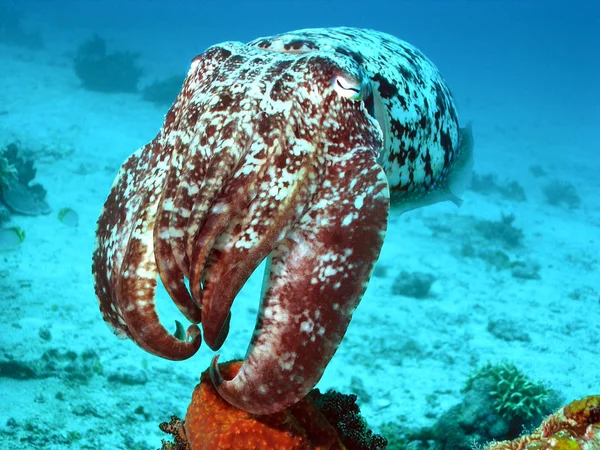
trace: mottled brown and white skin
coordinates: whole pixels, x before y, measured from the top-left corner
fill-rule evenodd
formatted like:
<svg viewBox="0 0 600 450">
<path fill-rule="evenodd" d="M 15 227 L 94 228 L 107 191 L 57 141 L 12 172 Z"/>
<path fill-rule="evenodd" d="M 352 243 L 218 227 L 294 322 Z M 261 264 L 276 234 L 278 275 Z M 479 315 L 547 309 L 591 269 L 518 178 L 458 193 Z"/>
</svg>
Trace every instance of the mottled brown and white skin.
<svg viewBox="0 0 600 450">
<path fill-rule="evenodd" d="M 305 29 L 248 43 L 228 42 L 211 47 L 194 59 L 187 77 L 156 138 L 133 154 L 123 165 L 99 218 L 93 272 L 102 315 L 120 338 L 129 337 L 148 352 L 177 361 L 192 356 L 201 344 L 200 324 L 205 342 L 216 351 L 228 334 L 231 303 L 254 269 L 267 257 L 268 261 L 257 324 L 243 366 L 233 380 L 223 380 L 213 359 L 212 379 L 221 395 L 233 405 L 257 415 L 280 411 L 304 397 L 318 382 L 339 345 L 368 282 L 384 238 L 390 202 L 402 211 L 443 200 L 458 201 L 463 178 L 470 172 L 471 136 L 460 129 L 451 93 L 435 66 L 413 46 L 386 34 L 361 28 Z M 170 334 L 160 323 L 154 307 L 158 276 L 185 317 L 192 323 L 184 336 Z"/>
</svg>

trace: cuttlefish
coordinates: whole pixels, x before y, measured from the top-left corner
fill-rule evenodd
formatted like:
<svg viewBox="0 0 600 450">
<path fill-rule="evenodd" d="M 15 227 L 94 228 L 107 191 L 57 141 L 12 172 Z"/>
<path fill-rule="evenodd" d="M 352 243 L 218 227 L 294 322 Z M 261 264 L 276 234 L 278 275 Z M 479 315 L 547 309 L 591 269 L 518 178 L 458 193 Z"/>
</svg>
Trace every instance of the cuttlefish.
<svg viewBox="0 0 600 450">
<path fill-rule="evenodd" d="M 228 333 L 232 302 L 257 265 L 267 259 L 257 323 L 243 365 L 234 379 L 223 380 L 214 357 L 210 377 L 222 397 L 235 406 L 257 415 L 279 411 L 299 401 L 315 386 L 338 347 L 368 283 L 385 236 L 390 205 L 401 212 L 448 199 L 457 204 L 472 165 L 472 140 L 469 128 L 460 128 L 456 108 L 449 88 L 433 63 L 412 45 L 382 32 L 354 28 L 304 29 L 244 43 L 227 42 L 210 47 L 192 61 L 188 75 L 157 136 L 127 159 L 119 172 L 99 218 L 93 264 L 95 288 L 103 318 L 120 338 L 128 337 L 148 352 L 173 360 L 187 359 L 199 349 L 202 338 L 213 351 L 219 349 Z M 184 333 L 170 333 L 161 324 L 155 310 L 155 293 L 158 277 L 183 315 L 192 323 Z"/>
</svg>

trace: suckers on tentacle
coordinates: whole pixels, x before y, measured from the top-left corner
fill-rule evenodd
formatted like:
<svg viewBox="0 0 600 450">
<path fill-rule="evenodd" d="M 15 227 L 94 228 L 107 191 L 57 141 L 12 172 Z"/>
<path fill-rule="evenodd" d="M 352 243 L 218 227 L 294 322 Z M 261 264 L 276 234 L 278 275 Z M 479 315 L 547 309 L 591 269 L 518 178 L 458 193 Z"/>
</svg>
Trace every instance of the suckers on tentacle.
<svg viewBox="0 0 600 450">
<path fill-rule="evenodd" d="M 462 183 L 470 172 L 472 143 L 470 132 L 459 129 L 453 98 L 435 66 L 413 46 L 384 33 L 350 28 L 303 30 L 247 43 L 227 42 L 210 48 L 194 60 L 181 91 L 156 138 L 129 158 L 116 180 L 99 220 L 94 261 L 95 288 L 104 318 L 120 337 L 129 337 L 149 352 L 171 359 L 189 358 L 201 344 L 197 323 L 201 322 L 206 343 L 216 351 L 228 334 L 231 303 L 254 269 L 269 256 L 258 320 L 244 364 L 234 379 L 225 381 L 218 372 L 215 359 L 210 373 L 219 393 L 233 405 L 259 415 L 284 409 L 302 398 L 318 382 L 343 337 L 367 285 L 384 238 L 390 201 L 402 211 L 444 200 L 458 202 Z M 192 322 L 184 341 L 167 332 L 160 323 L 153 307 L 157 276 L 184 315 Z"/>
</svg>

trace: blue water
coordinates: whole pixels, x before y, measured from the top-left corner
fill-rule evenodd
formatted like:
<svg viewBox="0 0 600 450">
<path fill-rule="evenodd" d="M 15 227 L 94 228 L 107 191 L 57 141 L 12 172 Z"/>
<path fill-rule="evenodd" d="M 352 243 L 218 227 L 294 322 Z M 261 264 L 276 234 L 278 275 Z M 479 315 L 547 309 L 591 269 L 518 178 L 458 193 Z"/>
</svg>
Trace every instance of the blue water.
<svg viewBox="0 0 600 450">
<path fill-rule="evenodd" d="M 21 227 L 27 236 L 21 245 L 0 251 L 0 449 L 60 449 L 64 448 L 157 449 L 163 436 L 156 426 L 173 414 L 184 416 L 193 387 L 213 355 L 205 345 L 189 362 L 165 362 L 114 336 L 103 323 L 95 298 L 90 270 L 96 220 L 121 162 L 158 133 L 168 106 L 143 101 L 138 93 L 104 93 L 85 90 L 73 71 L 73 58 L 80 44 L 98 34 L 110 50 L 139 52 L 140 88 L 171 76 L 184 76 L 192 58 L 214 43 L 233 40 L 244 41 L 302 28 L 344 26 L 371 28 L 390 33 L 415 45 L 437 65 L 453 92 L 462 124 L 474 124 L 476 179 L 492 174 L 496 185 L 467 190 L 462 208 L 441 204 L 392 217 L 379 265 L 386 269 L 373 279 L 343 343 L 319 385 L 357 393 L 366 418 L 377 432 L 387 423 L 413 424 L 413 429 L 432 424 L 445 411 L 462 400 L 461 390 L 468 375 L 487 362 L 508 361 L 560 393 L 564 402 L 600 391 L 600 277 L 600 82 L 600 3 L 591 1 L 222 1 L 0 1 L 0 14 L 19 10 L 23 29 L 38 32 L 44 45 L 39 49 L 4 38 L 0 16 L 0 147 L 16 141 L 33 156 L 52 214 L 36 216 L 13 215 L 0 227 Z M 254 275 L 234 305 L 231 334 L 222 351 L 225 358 L 243 356 L 253 328 L 262 277 Z M 424 300 L 393 292 L 394 281 L 404 272 L 431 273 L 435 280 Z M 482 239 L 477 229 L 510 214 L 523 234 L 519 246 L 506 246 L 501 235 Z M 180 318 L 163 293 L 159 311 L 169 325 Z M 77 212 L 78 226 L 58 221 L 57 212 L 65 207 Z M 524 190 L 525 201 L 503 193 L 502 187 L 514 181 Z M 511 269 L 523 263 L 536 265 L 535 276 L 522 278 Z M 512 268 L 495 266 L 486 250 L 502 252 Z M 500 319 L 512 323 L 513 337 L 491 331 Z M 558 204 L 552 204 L 548 191 L 558 185 Z M 471 245 L 476 256 L 466 256 L 466 247 Z"/>
</svg>

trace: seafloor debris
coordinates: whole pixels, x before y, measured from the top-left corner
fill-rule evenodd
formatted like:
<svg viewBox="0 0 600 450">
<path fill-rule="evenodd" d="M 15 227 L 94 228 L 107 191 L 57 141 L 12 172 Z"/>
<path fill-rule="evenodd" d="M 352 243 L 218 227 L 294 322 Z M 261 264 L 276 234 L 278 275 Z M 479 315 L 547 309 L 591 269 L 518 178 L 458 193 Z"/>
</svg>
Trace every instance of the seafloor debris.
<svg viewBox="0 0 600 450">
<path fill-rule="evenodd" d="M 527 332 L 523 330 L 522 326 L 514 321 L 509 319 L 496 317 L 488 320 L 487 331 L 497 338 L 509 342 L 517 341 L 526 342 L 531 342 L 531 337 Z"/>
<path fill-rule="evenodd" d="M 514 226 L 514 224 L 516 217 L 514 214 L 506 214 L 502 213 L 500 220 L 490 221 L 492 220 L 477 220 L 474 225 L 474 229 L 484 238 L 491 243 L 496 244 L 506 249 L 513 249 L 521 247 L 524 234 L 522 230 Z"/>
<path fill-rule="evenodd" d="M 80 383 L 87 382 L 95 375 L 99 375 L 103 373 L 103 368 L 100 362 L 98 354 L 92 349 L 85 350 L 80 353 L 70 350 L 52 348 L 43 352 L 40 358 L 31 360 L 18 360 L 5 353 L 0 359 L 0 377 L 23 380 L 26 379 L 34 379 L 52 377 L 59 377 L 70 382 Z"/>
<path fill-rule="evenodd" d="M 401 271 L 395 279 L 392 288 L 393 295 L 398 295 L 420 299 L 427 298 L 430 294 L 431 287 L 436 278 L 433 274 L 421 272 L 415 272 Z"/>
</svg>

